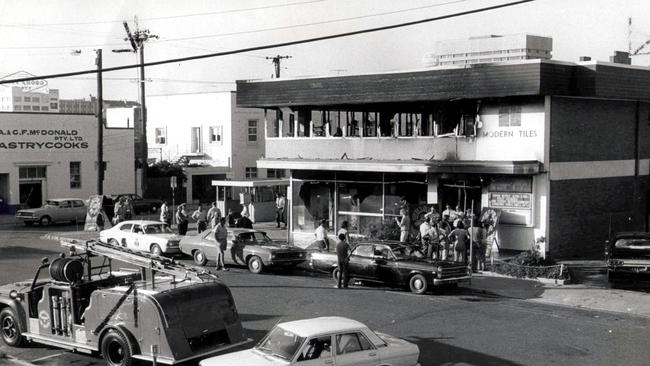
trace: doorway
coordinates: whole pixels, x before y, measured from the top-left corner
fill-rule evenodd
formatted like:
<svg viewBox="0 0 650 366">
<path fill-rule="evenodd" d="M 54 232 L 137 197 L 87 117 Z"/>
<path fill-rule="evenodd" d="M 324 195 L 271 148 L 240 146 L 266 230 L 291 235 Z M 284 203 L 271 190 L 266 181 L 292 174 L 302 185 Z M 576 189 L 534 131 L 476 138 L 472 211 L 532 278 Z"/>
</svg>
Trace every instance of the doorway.
<svg viewBox="0 0 650 366">
<path fill-rule="evenodd" d="M 443 211 L 448 203 L 454 210 L 458 205 L 463 213 L 468 209 L 472 209 L 475 214 L 481 211 L 481 200 L 482 188 L 480 179 L 464 178 L 466 179 L 442 179 L 439 181 L 438 192 L 440 208 Z"/>
<path fill-rule="evenodd" d="M 41 207 L 43 201 L 42 188 L 42 184 L 41 180 L 36 182 L 22 182 L 19 184 L 19 188 L 20 206 L 24 208 L 34 208 Z"/>
</svg>

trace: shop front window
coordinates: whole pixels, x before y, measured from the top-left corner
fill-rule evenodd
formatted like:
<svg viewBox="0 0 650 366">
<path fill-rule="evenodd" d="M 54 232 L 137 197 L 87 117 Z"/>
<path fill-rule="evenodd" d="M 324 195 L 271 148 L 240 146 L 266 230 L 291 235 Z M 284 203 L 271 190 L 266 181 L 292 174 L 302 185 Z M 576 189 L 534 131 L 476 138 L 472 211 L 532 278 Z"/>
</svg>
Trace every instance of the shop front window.
<svg viewBox="0 0 650 366">
<path fill-rule="evenodd" d="M 293 223 L 294 231 L 299 232 L 314 232 L 322 219 L 328 220 L 330 228 L 332 221 L 334 187 L 334 183 L 318 182 L 310 182 L 294 181 L 293 188 Z"/>
</svg>

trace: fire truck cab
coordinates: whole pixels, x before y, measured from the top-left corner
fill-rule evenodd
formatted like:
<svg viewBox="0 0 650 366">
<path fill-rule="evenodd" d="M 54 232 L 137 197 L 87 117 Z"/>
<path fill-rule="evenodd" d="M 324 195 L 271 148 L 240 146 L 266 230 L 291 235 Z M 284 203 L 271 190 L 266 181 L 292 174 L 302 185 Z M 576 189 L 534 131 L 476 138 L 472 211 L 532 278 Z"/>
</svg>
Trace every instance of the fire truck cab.
<svg viewBox="0 0 650 366">
<path fill-rule="evenodd" d="M 31 341 L 81 352 L 99 352 L 110 366 L 129 366 L 134 359 L 154 361 L 163 364 L 174 364 L 210 355 L 246 342 L 234 300 L 228 287 L 214 275 L 184 266 L 169 259 L 112 247 L 94 241 L 83 244 L 79 248 L 77 243 L 64 243 L 71 248 L 71 256 L 55 258 L 51 263 L 45 257 L 37 270 L 34 279 L 0 286 L 0 335 L 6 344 L 17 347 Z M 113 271 L 110 264 L 113 259 L 139 266 L 140 269 Z M 100 257 L 104 260 L 100 266 L 92 266 L 91 257 Z M 50 279 L 38 279 L 45 268 L 49 269 Z"/>
</svg>

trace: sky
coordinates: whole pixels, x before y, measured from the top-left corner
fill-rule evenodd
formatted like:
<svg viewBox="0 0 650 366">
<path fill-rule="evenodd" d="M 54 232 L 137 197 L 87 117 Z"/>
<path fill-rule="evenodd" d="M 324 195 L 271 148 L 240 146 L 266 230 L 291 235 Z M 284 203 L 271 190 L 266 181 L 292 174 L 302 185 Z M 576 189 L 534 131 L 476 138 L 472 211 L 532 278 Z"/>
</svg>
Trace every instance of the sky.
<svg viewBox="0 0 650 366">
<path fill-rule="evenodd" d="M 127 21 L 131 30 L 148 30 L 155 36 L 145 46 L 145 61 L 150 62 L 279 43 L 430 18 L 508 2 L 508 0 L 152 0 L 0 0 L 0 78 L 23 70 L 36 76 L 95 69 L 95 49 L 103 49 L 103 67 L 138 64 L 135 53 L 115 53 L 111 50 L 130 48 L 122 22 Z M 537 0 L 511 7 L 406 27 L 330 40 L 146 68 L 146 94 L 154 95 L 235 90 L 234 80 L 271 78 L 274 72 L 269 56 L 288 55 L 292 58 L 282 60 L 281 77 L 341 75 L 418 69 L 422 67 L 422 55 L 435 51 L 433 46 L 438 40 L 462 39 L 480 35 L 529 33 L 553 38 L 553 59 L 574 62 L 581 56 L 590 56 L 596 60 L 608 61 L 614 50 L 627 51 L 629 41 L 634 49 L 650 39 L 650 0 Z M 104 73 L 104 99 L 138 100 L 137 69 Z M 85 98 L 97 94 L 95 74 L 47 80 L 49 87 L 59 89 L 60 99 Z M 650 66 L 650 54 L 633 57 L 633 64 Z M 628 27 L 628 17 L 632 17 L 632 26 Z"/>
</svg>

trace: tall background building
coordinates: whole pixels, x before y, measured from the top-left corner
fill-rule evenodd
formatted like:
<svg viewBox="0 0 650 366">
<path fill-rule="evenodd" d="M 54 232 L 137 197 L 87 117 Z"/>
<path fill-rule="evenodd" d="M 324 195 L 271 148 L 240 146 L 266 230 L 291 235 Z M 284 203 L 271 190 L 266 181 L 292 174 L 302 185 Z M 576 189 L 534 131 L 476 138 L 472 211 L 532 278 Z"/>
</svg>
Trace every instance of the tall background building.
<svg viewBox="0 0 650 366">
<path fill-rule="evenodd" d="M 473 37 L 467 39 L 439 41 L 435 43 L 435 51 L 424 55 L 422 60 L 425 67 L 455 65 L 460 66 L 470 64 L 499 62 L 515 60 L 534 59 L 551 59 L 552 45 L 552 38 L 526 34 L 516 34 L 512 35 L 492 35 Z"/>
</svg>

